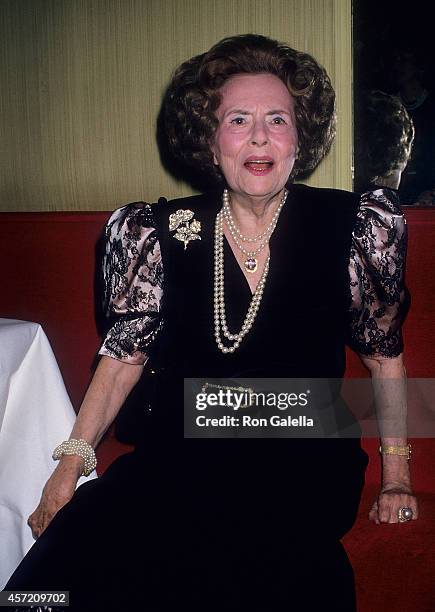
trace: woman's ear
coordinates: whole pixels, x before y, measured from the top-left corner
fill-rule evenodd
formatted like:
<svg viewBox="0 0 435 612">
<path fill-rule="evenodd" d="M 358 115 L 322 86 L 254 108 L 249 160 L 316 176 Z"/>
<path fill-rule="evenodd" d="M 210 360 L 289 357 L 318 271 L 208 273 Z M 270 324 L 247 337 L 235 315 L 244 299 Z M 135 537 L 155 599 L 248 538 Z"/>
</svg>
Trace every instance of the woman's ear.
<svg viewBox="0 0 435 612">
<path fill-rule="evenodd" d="M 210 148 L 211 152 L 213 155 L 213 164 L 217 166 L 219 166 L 219 162 L 216 155 L 214 146 L 212 145 Z"/>
</svg>

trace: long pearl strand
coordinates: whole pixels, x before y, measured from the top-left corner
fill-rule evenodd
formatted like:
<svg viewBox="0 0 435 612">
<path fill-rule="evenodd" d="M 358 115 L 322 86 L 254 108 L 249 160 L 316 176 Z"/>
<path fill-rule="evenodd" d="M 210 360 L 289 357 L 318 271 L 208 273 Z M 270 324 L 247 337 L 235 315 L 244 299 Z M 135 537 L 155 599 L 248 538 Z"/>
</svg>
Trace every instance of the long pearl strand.
<svg viewBox="0 0 435 612">
<path fill-rule="evenodd" d="M 214 271 L 214 313 L 215 335 L 216 342 L 220 350 L 224 353 L 232 353 L 239 347 L 241 342 L 252 326 L 258 311 L 260 305 L 269 268 L 270 254 L 267 258 L 262 275 L 257 285 L 241 329 L 239 333 L 231 334 L 228 329 L 226 320 L 225 307 L 224 284 L 224 251 L 223 242 L 224 238 L 223 225 L 223 211 L 221 210 L 216 217 L 215 230 L 215 237 L 214 256 L 215 260 Z M 224 336 L 234 343 L 228 347 L 223 344 L 221 336 L 221 329 Z"/>
<path fill-rule="evenodd" d="M 224 278 L 224 217 L 228 224 L 227 212 L 232 221 L 229 205 L 229 192 L 225 190 L 223 196 L 223 205 L 216 217 L 215 228 L 214 261 L 214 316 L 215 338 L 219 349 L 224 353 L 233 353 L 239 346 L 244 337 L 251 329 L 259 309 L 269 269 L 270 253 L 266 260 L 263 271 L 252 298 L 240 332 L 233 334 L 229 332 L 226 319 L 225 307 Z M 269 239 L 276 226 L 279 214 L 287 198 L 288 191 L 284 189 L 284 194 L 268 228 L 260 236 L 268 234 Z M 222 341 L 221 331 L 225 338 L 234 343 L 229 346 L 225 346 Z M 230 232 L 234 240 L 234 235 L 229 225 Z"/>
</svg>

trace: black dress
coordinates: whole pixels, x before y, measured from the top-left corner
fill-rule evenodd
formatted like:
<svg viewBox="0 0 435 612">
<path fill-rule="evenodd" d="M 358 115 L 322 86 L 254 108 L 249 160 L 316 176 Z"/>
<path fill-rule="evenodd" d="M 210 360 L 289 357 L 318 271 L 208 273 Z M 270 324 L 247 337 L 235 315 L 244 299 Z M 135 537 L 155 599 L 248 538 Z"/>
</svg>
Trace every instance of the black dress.
<svg viewBox="0 0 435 612">
<path fill-rule="evenodd" d="M 356 610 L 353 571 L 340 540 L 352 527 L 357 514 L 368 458 L 360 444 L 359 427 L 344 403 L 338 402 L 337 423 L 353 426 L 353 438 L 341 437 L 340 429 L 323 438 L 187 438 L 183 436 L 183 384 L 185 378 L 218 379 L 273 377 L 340 380 L 345 371 L 345 343 L 364 355 L 398 356 L 403 348 L 400 329 L 409 299 L 403 282 L 406 245 L 406 226 L 393 192 L 379 190 L 360 197 L 347 192 L 292 185 L 270 243 L 270 268 L 259 312 L 249 333 L 235 352 L 224 354 L 215 345 L 213 315 L 213 242 L 215 217 L 221 206 L 221 194 L 214 193 L 150 205 L 134 203 L 116 211 L 108 222 L 105 267 L 106 305 L 110 326 L 100 353 L 129 363 L 148 363 L 142 383 L 146 389 L 135 451 L 116 460 L 101 478 L 81 486 L 25 557 L 5 589 L 69 589 L 72 610 L 138 609 L 148 611 L 185 608 L 207 610 L 317 610 L 319 606 L 350 612 Z M 251 299 L 250 288 L 229 246 L 224 241 L 225 295 L 229 330 L 240 330 Z M 179 210 L 201 224 L 198 239 L 183 243 L 168 226 Z"/>
</svg>

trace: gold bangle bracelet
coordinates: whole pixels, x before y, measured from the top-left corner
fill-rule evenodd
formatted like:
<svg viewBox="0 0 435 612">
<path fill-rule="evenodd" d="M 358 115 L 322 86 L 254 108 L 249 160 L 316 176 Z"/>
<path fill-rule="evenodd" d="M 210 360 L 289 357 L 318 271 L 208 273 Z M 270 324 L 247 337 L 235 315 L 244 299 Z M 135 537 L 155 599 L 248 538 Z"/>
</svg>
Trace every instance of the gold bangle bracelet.
<svg viewBox="0 0 435 612">
<path fill-rule="evenodd" d="M 379 453 L 387 455 L 392 455 L 405 456 L 408 461 L 411 457 L 411 444 L 404 446 L 387 446 L 379 445 Z"/>
</svg>

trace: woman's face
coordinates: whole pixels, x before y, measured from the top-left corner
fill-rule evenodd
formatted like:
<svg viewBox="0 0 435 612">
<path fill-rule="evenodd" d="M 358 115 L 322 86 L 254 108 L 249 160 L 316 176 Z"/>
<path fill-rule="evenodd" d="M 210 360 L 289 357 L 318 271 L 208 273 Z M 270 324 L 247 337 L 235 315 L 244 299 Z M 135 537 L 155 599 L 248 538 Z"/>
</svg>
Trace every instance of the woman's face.
<svg viewBox="0 0 435 612">
<path fill-rule="evenodd" d="M 221 90 L 221 103 L 216 113 L 219 123 L 212 148 L 214 163 L 220 166 L 229 187 L 235 193 L 243 196 L 260 197 L 272 197 L 281 191 L 285 185 L 293 167 L 297 150 L 298 138 L 295 122 L 293 99 L 283 82 L 277 76 L 267 73 L 253 75 L 247 74 L 236 75 L 227 80 Z"/>
</svg>

